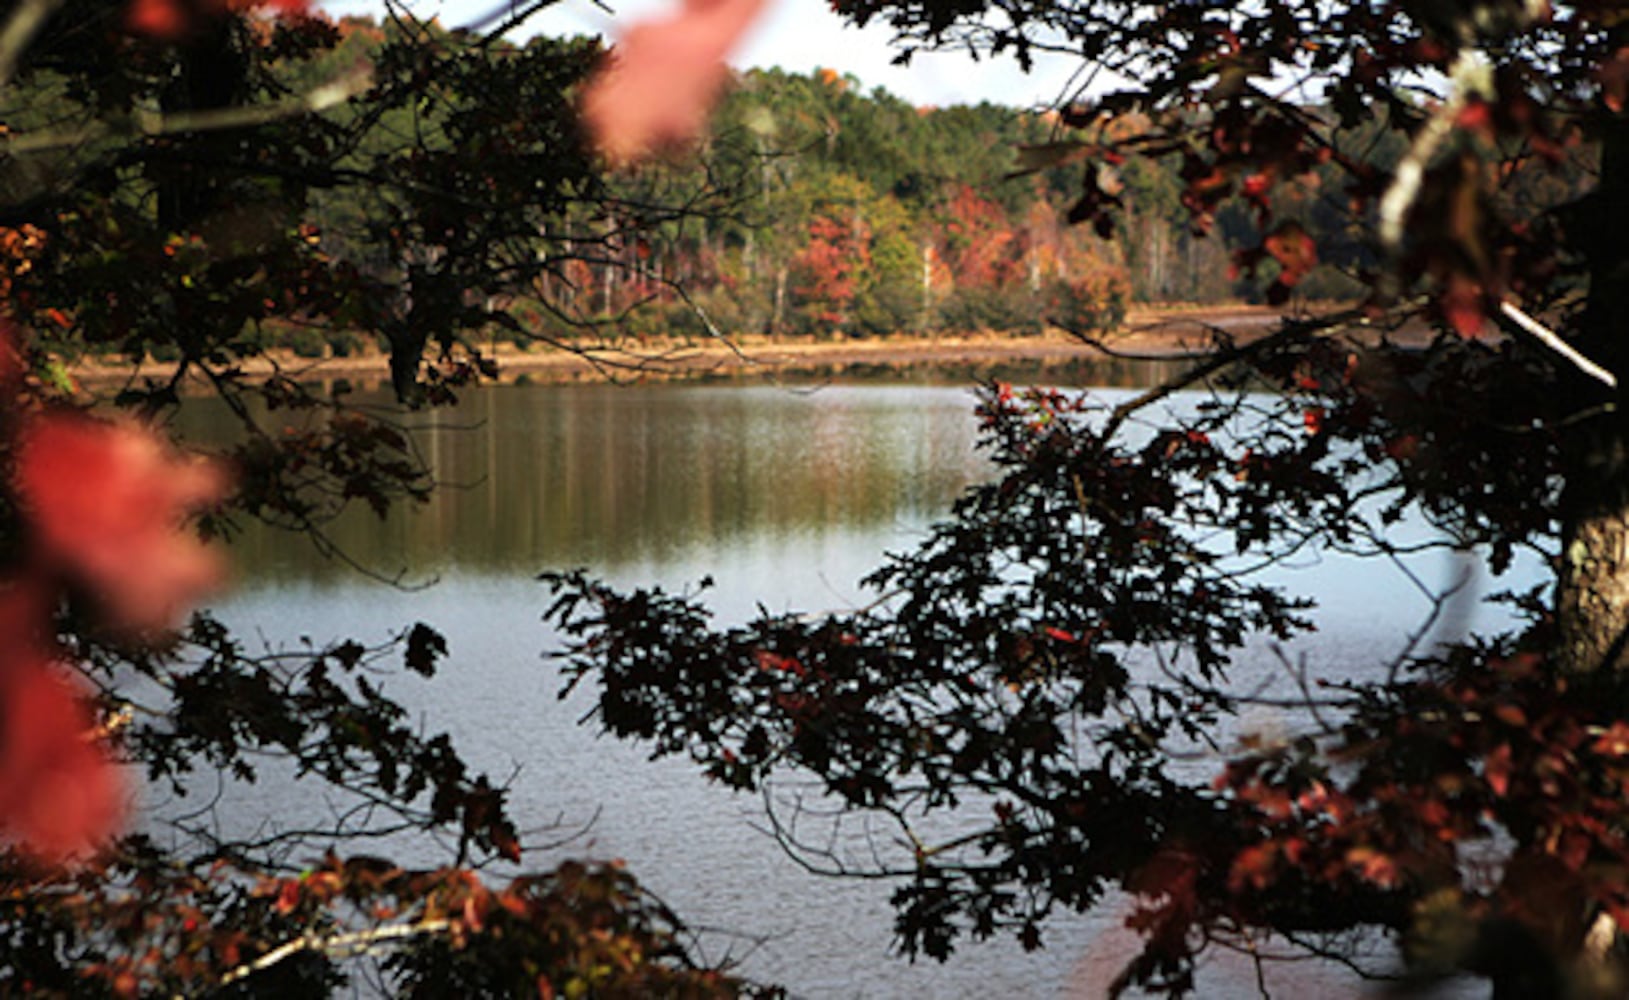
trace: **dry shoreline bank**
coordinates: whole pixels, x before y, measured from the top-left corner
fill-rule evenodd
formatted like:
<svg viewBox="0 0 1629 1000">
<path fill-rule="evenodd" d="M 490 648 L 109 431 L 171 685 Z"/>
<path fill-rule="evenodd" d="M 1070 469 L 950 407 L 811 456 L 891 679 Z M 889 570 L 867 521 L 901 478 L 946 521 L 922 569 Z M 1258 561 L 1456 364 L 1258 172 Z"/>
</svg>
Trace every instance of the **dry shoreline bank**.
<svg viewBox="0 0 1629 1000">
<path fill-rule="evenodd" d="M 578 381 L 767 378 L 813 374 L 828 376 L 919 369 L 984 369 L 1005 366 L 1045 367 L 1111 359 L 1102 347 L 1054 331 L 1031 337 L 992 335 L 825 340 L 755 337 L 723 341 L 625 341 L 572 350 L 541 346 L 527 351 L 503 343 L 490 353 L 497 359 L 501 381 L 569 383 Z M 1114 354 L 1172 360 L 1207 346 L 1216 327 L 1245 339 L 1269 331 L 1282 314 L 1280 310 L 1255 306 L 1140 309 L 1131 312 L 1121 330 L 1102 339 Z M 371 353 L 356 356 L 309 359 L 286 355 L 254 359 L 243 367 L 253 377 L 280 373 L 304 381 L 348 380 L 354 383 L 382 382 L 388 378 L 386 357 Z M 142 365 L 86 363 L 74 366 L 71 376 L 85 387 L 101 387 L 169 376 L 173 368 L 153 361 Z"/>
</svg>

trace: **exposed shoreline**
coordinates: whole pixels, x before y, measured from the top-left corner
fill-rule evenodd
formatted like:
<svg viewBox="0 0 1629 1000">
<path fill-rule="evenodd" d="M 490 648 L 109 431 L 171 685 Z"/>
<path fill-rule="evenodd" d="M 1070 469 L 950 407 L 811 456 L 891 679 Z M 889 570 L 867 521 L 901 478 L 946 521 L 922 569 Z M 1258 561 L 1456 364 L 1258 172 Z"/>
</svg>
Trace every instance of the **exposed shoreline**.
<svg viewBox="0 0 1629 1000">
<path fill-rule="evenodd" d="M 502 343 L 490 352 L 499 365 L 499 380 L 562 383 L 589 381 L 664 381 L 676 379 L 758 379 L 788 376 L 944 369 L 980 370 L 1005 366 L 1047 367 L 1128 357 L 1171 361 L 1209 346 L 1213 330 L 1221 328 L 1245 340 L 1266 332 L 1285 314 L 1269 307 L 1241 306 L 1133 309 L 1122 328 L 1093 345 L 1059 331 L 1024 337 L 992 334 L 936 337 L 903 336 L 839 340 L 751 337 L 729 340 L 614 341 L 578 350 L 541 346 L 527 351 Z M 278 373 L 304 381 L 346 380 L 363 384 L 388 380 L 387 359 L 381 354 L 310 359 L 284 353 L 249 360 L 242 367 L 253 378 Z M 174 368 L 158 362 L 105 364 L 85 362 L 72 367 L 72 378 L 87 388 L 139 382 L 145 378 L 168 378 Z"/>
</svg>

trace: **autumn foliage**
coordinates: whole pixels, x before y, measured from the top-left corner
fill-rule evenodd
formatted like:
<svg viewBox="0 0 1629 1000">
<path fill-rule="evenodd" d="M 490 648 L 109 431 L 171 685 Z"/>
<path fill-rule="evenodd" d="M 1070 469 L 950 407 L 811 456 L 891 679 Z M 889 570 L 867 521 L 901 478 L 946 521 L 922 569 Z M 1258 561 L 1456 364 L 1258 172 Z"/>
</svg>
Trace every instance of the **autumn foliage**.
<svg viewBox="0 0 1629 1000">
<path fill-rule="evenodd" d="M 1113 987 L 1191 994 L 1211 948 L 1249 953 L 1267 974 L 1274 955 L 1332 960 L 1356 976 L 1425 986 L 1463 974 L 1490 979 L 1496 996 L 1620 997 L 1629 978 L 1624 747 L 1629 471 L 1623 460 L 1629 137 L 1622 64 L 1629 25 L 1619 4 L 1275 4 L 1258 11 L 1206 4 L 997 5 L 844 0 L 845 16 L 892 26 L 905 53 L 945 46 L 1029 57 L 1063 45 L 1120 80 L 1063 110 L 1054 140 L 1024 150 L 1025 171 L 1078 165 L 1072 221 L 1108 237 L 1164 211 L 1207 241 L 1241 217 L 1251 222 L 1231 268 L 1284 303 L 1332 259 L 1347 267 L 1355 301 L 1242 338 L 1218 323 L 1191 370 L 1131 396 L 989 386 L 980 413 L 996 476 L 967 493 L 927 540 L 874 572 L 875 604 L 835 616 L 772 615 L 716 628 L 695 596 L 608 587 L 581 574 L 556 574 L 552 617 L 571 638 L 561 655 L 610 732 L 692 760 L 719 782 L 768 794 L 784 845 L 811 867 L 856 873 L 832 852 L 856 817 L 892 827 L 898 852 L 873 851 L 862 875 L 889 881 L 904 950 L 943 958 L 964 939 L 1006 932 L 1033 949 L 1059 910 L 1093 910 L 1118 891 L 1136 899 L 1124 921 L 1143 939 Z M 1299 591 L 1294 565 L 1322 557 L 1386 562 L 1426 605 L 1425 622 L 1395 625 L 1398 654 L 1292 645 L 1316 623 L 1316 604 L 1364 598 Z M 1456 552 L 1496 578 L 1523 564 L 1529 582 L 1490 594 L 1492 625 L 1433 632 L 1467 598 L 1410 568 L 1428 552 Z M 998 282 L 1014 234 L 981 228 L 978 195 L 957 198 L 952 269 Z M 808 837 L 809 800 L 775 801 L 772 788 L 788 772 L 823 788 L 834 829 Z M 1148 160 L 1175 177 L 1163 205 L 1127 197 Z M 1573 163 L 1599 165 L 1590 184 L 1569 183 Z"/>
<path fill-rule="evenodd" d="M 696 595 L 611 588 L 579 572 L 549 575 L 564 664 L 606 730 L 688 758 L 728 787 L 762 792 L 787 772 L 824 793 L 825 816 L 893 824 L 893 838 L 869 837 L 867 878 L 890 883 L 903 950 L 942 959 L 966 939 L 1005 933 L 1036 949 L 1056 914 L 1131 896 L 1125 922 L 1142 937 L 1115 986 L 1192 993 L 1209 948 L 1330 958 L 1366 977 L 1485 976 L 1509 996 L 1621 996 L 1629 902 L 1628 654 L 1629 434 L 1624 428 L 1629 208 L 1624 11 L 1610 3 L 1045 4 L 1003 8 L 992 26 L 981 3 L 842 0 L 848 18 L 891 23 L 905 48 L 963 44 L 1029 59 L 1035 29 L 1124 82 L 1063 109 L 1051 140 L 1027 145 L 1018 171 L 1078 170 L 1064 219 L 1104 240 L 1181 221 L 1193 249 L 1238 224 L 1232 266 L 1284 302 L 1334 260 L 1349 269 L 1356 301 L 1246 339 L 1216 328 L 1190 369 L 1132 396 L 989 385 L 979 415 L 993 469 L 915 549 L 888 557 L 869 580 L 879 600 L 853 612 L 715 624 Z M 67 77 L 45 119 L 22 107 L 6 157 L 15 191 L 0 242 L 11 341 L 5 347 L 0 806 L 14 850 L 0 860 L 4 991 L 319 994 L 343 984 L 342 956 L 371 954 L 390 987 L 422 995 L 734 995 L 750 987 L 692 958 L 681 922 L 616 865 L 478 873 L 529 858 L 502 784 L 469 769 L 447 735 L 425 733 L 377 684 L 381 671 L 434 676 L 447 643 L 423 622 L 376 646 L 346 639 L 262 657 L 207 615 L 168 631 L 220 574 L 188 518 L 261 517 L 325 544 L 324 523 L 353 502 L 382 513 L 432 486 L 398 427 L 283 373 L 245 378 L 266 322 L 359 327 L 389 346 L 394 389 L 407 407 L 442 403 L 492 368 L 467 336 L 491 327 L 548 340 L 502 303 L 556 285 L 563 303 L 627 260 L 638 296 L 657 286 L 660 173 L 629 172 L 649 201 L 608 194 L 572 109 L 616 162 L 693 138 L 758 0 L 699 0 L 631 34 L 607 69 L 592 44 L 477 40 L 402 18 L 366 75 L 335 69 L 303 91 L 288 82 L 351 39 L 320 17 L 272 20 L 230 4 L 140 0 L 110 22 L 102 5 L 65 3 L 17 64 L 32 84 Z M 952 186 L 930 234 L 856 177 L 813 172 L 774 191 L 808 209 L 787 246 L 750 244 L 801 315 L 838 326 L 884 326 L 957 303 L 972 324 L 1001 306 L 973 292 L 1041 296 L 1084 324 L 1110 322 L 1123 275 L 1041 210 L 1018 232 L 985 190 Z M 416 833 L 446 845 L 446 864 L 411 868 L 386 858 L 202 834 L 177 851 L 118 827 L 125 796 L 112 758 L 178 790 L 200 764 L 252 781 L 266 757 L 365 800 L 380 824 L 328 839 Z M 1286 646 L 1314 629 L 1316 600 L 1283 571 L 1322 554 L 1391 563 L 1430 608 L 1386 661 L 1364 648 L 1293 660 Z M 152 350 L 172 358 L 173 377 L 132 382 L 114 402 L 148 419 L 169 413 L 190 376 L 223 396 L 240 429 L 230 494 L 219 466 L 181 457 L 149 422 L 88 410 L 64 375 L 63 356 Z M 1435 550 L 1476 558 L 1495 578 L 1525 558 L 1540 582 L 1493 596 L 1501 626 L 1436 635 L 1457 591 L 1423 585 L 1408 559 Z M 816 867 L 845 832 L 779 822 L 787 849 Z M 1395 962 L 1367 965 L 1352 941 L 1395 942 Z M 346 115 L 313 115 L 315 93 L 355 101 Z M 139 684 L 160 692 L 150 712 L 122 712 Z M 1251 710 L 1282 712 L 1276 732 L 1247 725 Z M 302 417 L 287 433 L 267 433 L 263 413 Z M 857 138 L 821 123 L 828 151 Z M 886 195 L 928 184 L 901 171 Z M 853 96 L 815 77 L 823 101 Z"/>
<path fill-rule="evenodd" d="M 359 956 L 396 991 L 424 996 L 741 995 L 746 984 L 694 960 L 686 927 L 618 865 L 568 863 L 531 871 L 501 783 L 470 769 L 447 734 L 428 733 L 379 687 L 382 672 L 434 676 L 448 644 L 432 627 L 415 622 L 380 644 L 338 639 L 298 651 L 255 651 L 196 605 L 224 581 L 220 541 L 248 517 L 292 530 L 323 548 L 325 524 L 352 504 L 383 513 L 426 495 L 432 479 L 399 425 L 277 371 L 251 379 L 243 365 L 264 356 L 267 326 L 361 330 L 391 346 L 394 381 L 407 406 L 443 404 L 492 366 L 458 334 L 488 322 L 486 304 L 570 263 L 537 248 L 566 205 L 601 195 L 572 110 L 573 93 L 597 59 L 590 43 L 512 46 L 402 19 L 391 36 L 350 33 L 300 4 L 137 0 L 127 5 L 73 2 L 6 10 L 8 65 L 0 266 L 0 841 L 0 994 L 316 996 L 344 984 Z M 373 822 L 229 841 L 141 808 L 145 791 L 186 795 L 198 771 L 249 784 L 270 764 L 366 802 Z M 203 384 L 221 398 L 238 435 L 207 458 L 171 441 L 180 396 Z M 423 836 L 440 859 L 411 868 L 355 848 L 385 833 Z M 69 370 L 83 357 L 150 365 L 110 390 L 77 384 Z M 337 187 L 375 215 L 325 233 L 307 215 Z M 360 67 L 336 50 L 362 40 L 377 62 Z"/>
<path fill-rule="evenodd" d="M 55 861 L 92 851 L 115 832 L 124 808 L 122 783 L 115 774 L 104 728 L 88 709 L 87 693 L 69 682 L 59 663 L 68 655 L 55 641 L 53 619 L 64 598 L 84 594 L 97 605 L 107 626 L 148 637 L 173 627 L 220 577 L 219 559 L 188 532 L 187 514 L 220 498 L 224 480 L 216 468 L 175 458 L 155 433 L 133 426 L 115 425 L 67 411 L 41 410 L 24 386 L 16 327 L 8 326 L 0 352 L 8 356 L 11 370 L 3 376 L 13 487 L 23 525 L 18 567 L 0 586 L 0 616 L 8 641 L 2 675 L 4 726 L 0 731 L 0 817 L 25 851 Z"/>
</svg>

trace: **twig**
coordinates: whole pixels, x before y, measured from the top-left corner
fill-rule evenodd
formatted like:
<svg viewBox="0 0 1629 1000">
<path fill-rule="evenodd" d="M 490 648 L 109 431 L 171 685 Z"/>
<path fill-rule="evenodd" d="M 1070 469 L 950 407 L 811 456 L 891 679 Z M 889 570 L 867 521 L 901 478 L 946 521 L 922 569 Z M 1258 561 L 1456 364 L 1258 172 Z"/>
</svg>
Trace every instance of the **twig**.
<svg viewBox="0 0 1629 1000">
<path fill-rule="evenodd" d="M 345 103 L 365 92 L 373 86 L 372 67 L 363 67 L 338 77 L 303 94 L 286 99 L 252 106 L 177 112 L 165 114 L 138 109 L 126 119 L 116 123 L 101 121 L 79 130 L 0 135 L 0 152 L 16 155 L 79 145 L 111 135 L 137 135 L 153 137 L 185 132 L 215 131 L 255 126 L 302 115 L 323 112 Z M 4 58 L 4 37 L 0 35 L 0 59 Z"/>
<path fill-rule="evenodd" d="M 1214 341 L 1210 347 L 1169 351 L 1129 351 L 1111 346 L 1103 339 L 1082 331 L 1070 328 L 1052 319 L 1051 324 L 1063 330 L 1075 339 L 1108 357 L 1123 360 L 1161 362 L 1204 359 L 1214 355 L 1216 348 Z M 1147 327 L 1133 328 L 1130 332 L 1135 333 L 1158 329 L 1159 324 Z"/>
<path fill-rule="evenodd" d="M 1570 362 L 1587 375 L 1614 389 L 1618 383 L 1614 373 L 1588 358 L 1554 332 L 1540 323 L 1509 300 L 1504 298 L 1500 303 L 1500 312 L 1515 325 Z"/>
<path fill-rule="evenodd" d="M 378 945 L 421 935 L 446 933 L 453 923 L 445 917 L 413 924 L 391 925 L 368 930 L 344 933 L 327 937 L 311 934 L 289 941 L 254 960 L 230 970 L 220 979 L 219 984 L 224 987 L 262 971 L 305 951 L 320 952 L 330 957 L 349 957 L 363 953 Z"/>
</svg>

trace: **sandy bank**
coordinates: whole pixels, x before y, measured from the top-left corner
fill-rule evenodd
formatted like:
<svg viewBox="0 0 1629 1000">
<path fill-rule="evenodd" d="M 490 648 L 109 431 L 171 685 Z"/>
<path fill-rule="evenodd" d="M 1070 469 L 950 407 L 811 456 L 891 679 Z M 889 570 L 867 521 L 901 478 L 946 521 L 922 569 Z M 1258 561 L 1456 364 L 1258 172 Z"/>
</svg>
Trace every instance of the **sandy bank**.
<svg viewBox="0 0 1629 1000">
<path fill-rule="evenodd" d="M 608 379 L 630 381 L 682 378 L 760 378 L 806 374 L 837 375 L 933 368 L 978 371 L 1006 366 L 1043 368 L 1106 358 L 1104 349 L 1056 331 L 1029 337 L 994 335 L 826 340 L 750 337 L 730 341 L 585 341 L 568 349 L 540 346 L 527 350 L 500 343 L 489 352 L 497 359 L 502 380 L 565 382 Z M 1265 307 L 1238 306 L 1200 309 L 1145 309 L 1132 312 L 1122 330 L 1103 339 L 1115 353 L 1174 358 L 1207 346 L 1216 327 L 1245 339 L 1270 330 L 1281 314 Z M 243 367 L 253 377 L 279 372 L 303 380 L 345 379 L 365 385 L 387 379 L 387 362 L 383 355 L 307 359 L 285 354 L 253 359 Z M 173 368 L 150 362 L 144 365 L 84 363 L 73 368 L 73 377 L 88 388 L 170 376 Z"/>
</svg>

